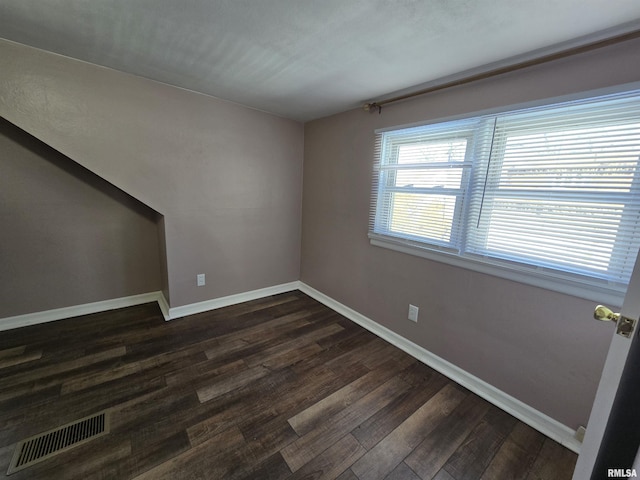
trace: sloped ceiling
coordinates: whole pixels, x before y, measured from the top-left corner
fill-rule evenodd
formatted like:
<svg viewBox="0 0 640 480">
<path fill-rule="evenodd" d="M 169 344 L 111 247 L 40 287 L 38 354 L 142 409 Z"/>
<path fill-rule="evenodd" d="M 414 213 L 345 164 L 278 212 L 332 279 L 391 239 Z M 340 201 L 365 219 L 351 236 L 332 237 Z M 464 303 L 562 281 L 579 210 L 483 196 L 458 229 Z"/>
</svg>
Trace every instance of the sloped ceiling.
<svg viewBox="0 0 640 480">
<path fill-rule="evenodd" d="M 634 0 L 239 0 L 0 0 L 0 37 L 6 39 L 235 102 L 303 122 L 342 111 L 376 98 L 509 59 L 548 52 L 640 28 L 640 1 Z"/>
</svg>

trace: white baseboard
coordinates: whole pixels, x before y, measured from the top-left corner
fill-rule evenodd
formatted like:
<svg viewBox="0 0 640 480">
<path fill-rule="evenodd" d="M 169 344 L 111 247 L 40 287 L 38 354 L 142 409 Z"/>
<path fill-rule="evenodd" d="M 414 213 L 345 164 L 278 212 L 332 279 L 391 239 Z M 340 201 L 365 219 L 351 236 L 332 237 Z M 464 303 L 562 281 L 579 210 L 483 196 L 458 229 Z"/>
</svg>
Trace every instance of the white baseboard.
<svg viewBox="0 0 640 480">
<path fill-rule="evenodd" d="M 299 289 L 300 282 L 296 281 L 287 283 L 232 295 L 197 303 L 171 308 L 161 291 L 153 292 L 131 296 L 50 310 L 3 318 L 0 319 L 0 331 L 2 331 L 64 319 L 152 302 L 157 302 L 166 321 L 244 302 Z"/>
<path fill-rule="evenodd" d="M 55 309 L 10 317 L 0 318 L 0 331 L 2 331 L 64 319 L 78 316 L 96 313 L 120 308 L 142 304 L 157 301 L 162 309 L 162 304 L 167 305 L 163 293 L 158 291 L 96 302 Z"/>
<path fill-rule="evenodd" d="M 495 405 L 535 429 L 578 454 L 582 444 L 574 437 L 575 431 L 493 386 L 392 331 L 304 283 L 300 282 L 299 289 L 304 293 L 356 323 L 434 369 L 481 397 Z"/>
<path fill-rule="evenodd" d="M 306 284 L 300 281 L 287 283 L 192 304 L 170 308 L 162 292 L 154 292 L 126 297 L 0 319 L 0 331 L 32 325 L 151 302 L 157 301 L 165 319 L 169 320 L 291 291 L 299 290 L 390 343 L 532 427 L 578 454 L 581 444 L 574 436 L 575 431 L 555 420 L 425 349 Z"/>
<path fill-rule="evenodd" d="M 158 292 L 159 294 L 157 301 L 162 313 L 165 320 L 165 321 L 170 320 L 170 307 L 165 296 L 164 296 L 163 292 Z"/>
<path fill-rule="evenodd" d="M 168 317 L 166 314 L 164 319 L 171 320 L 182 317 L 216 309 L 274 295 L 288 292 L 298 290 L 300 285 L 299 280 L 287 283 L 273 286 L 260 289 L 227 296 L 201 302 L 185 305 L 168 309 Z"/>
</svg>

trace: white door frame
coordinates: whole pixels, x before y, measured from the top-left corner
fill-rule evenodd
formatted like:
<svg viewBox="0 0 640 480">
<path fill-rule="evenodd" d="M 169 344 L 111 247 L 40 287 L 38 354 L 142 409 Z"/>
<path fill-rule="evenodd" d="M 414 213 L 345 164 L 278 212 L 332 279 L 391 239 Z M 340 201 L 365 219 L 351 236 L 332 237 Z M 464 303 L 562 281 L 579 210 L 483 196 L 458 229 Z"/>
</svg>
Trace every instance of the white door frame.
<svg viewBox="0 0 640 480">
<path fill-rule="evenodd" d="M 626 338 L 615 333 L 615 326 L 613 325 L 612 339 L 603 370 L 587 427 L 586 433 L 573 476 L 573 480 L 583 480 L 591 478 L 591 474 L 599 451 L 601 446 L 603 437 L 620 382 L 623 370 L 632 344 L 637 341 L 639 327 L 637 326 L 631 338 Z M 640 316 L 640 256 L 639 254 L 632 274 L 621 311 L 621 315 L 637 320 Z M 611 468 L 621 468 L 622 466 L 611 465 Z M 636 455 L 636 462 L 640 464 L 640 459 Z"/>
</svg>

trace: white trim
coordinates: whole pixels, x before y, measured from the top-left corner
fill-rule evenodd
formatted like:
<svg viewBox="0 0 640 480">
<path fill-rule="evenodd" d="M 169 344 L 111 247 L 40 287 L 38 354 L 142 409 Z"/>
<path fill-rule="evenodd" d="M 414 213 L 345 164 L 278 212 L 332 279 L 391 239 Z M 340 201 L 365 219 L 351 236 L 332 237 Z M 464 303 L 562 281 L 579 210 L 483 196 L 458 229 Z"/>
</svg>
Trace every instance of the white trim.
<svg viewBox="0 0 640 480">
<path fill-rule="evenodd" d="M 418 246 L 408 245 L 401 241 L 395 242 L 380 235 L 370 233 L 369 236 L 371 245 L 459 267 L 529 285 L 617 307 L 622 305 L 624 298 L 625 292 L 619 289 L 601 287 L 565 278 L 556 278 L 548 272 L 539 273 L 531 269 L 519 269 L 515 266 L 503 265 L 487 261 L 476 260 L 472 258 Z"/>
<path fill-rule="evenodd" d="M 62 319 L 157 301 L 166 320 L 178 318 L 273 295 L 299 290 L 395 346 L 532 427 L 573 451 L 579 454 L 580 442 L 574 438 L 575 431 L 445 360 L 328 296 L 300 281 L 294 281 L 287 283 L 173 308 L 169 308 L 164 295 L 160 291 L 103 301 L 0 319 L 0 331 L 49 322 Z"/>
<path fill-rule="evenodd" d="M 165 321 L 170 320 L 170 307 L 165 296 L 164 296 L 163 292 L 158 292 L 159 294 L 157 301 L 162 313 L 165 320 Z"/>
<path fill-rule="evenodd" d="M 165 320 L 171 320 L 182 317 L 220 308 L 262 298 L 273 295 L 294 291 L 299 289 L 299 280 L 287 283 L 250 291 L 231 295 L 201 302 L 170 308 L 168 318 L 165 314 Z"/>
<path fill-rule="evenodd" d="M 163 293 L 159 291 L 79 305 L 15 316 L 0 319 L 0 331 L 2 331 L 64 319 L 157 301 L 165 321 L 220 308 L 273 295 L 299 290 L 299 280 L 287 283 L 227 296 L 192 304 L 171 308 L 168 303 Z"/>
<path fill-rule="evenodd" d="M 356 323 L 434 369 L 535 429 L 573 451 L 579 453 L 581 443 L 574 437 L 575 431 L 469 373 L 377 323 L 352 309 L 300 281 L 299 289 L 304 293 Z"/>
<path fill-rule="evenodd" d="M 147 303 L 156 301 L 166 321 L 194 314 L 212 310 L 269 296 L 299 290 L 299 280 L 287 283 L 264 288 L 177 307 L 171 309 L 163 293 L 159 291 L 79 305 L 15 316 L 0 319 L 0 331 L 2 331 L 64 319 Z"/>
<path fill-rule="evenodd" d="M 73 317 L 101 312 L 136 305 L 157 301 L 162 309 L 162 303 L 166 304 L 163 293 L 158 291 L 124 297 L 84 304 L 15 316 L 7 317 L 0 319 L 0 331 L 2 331 L 64 319 Z"/>
</svg>

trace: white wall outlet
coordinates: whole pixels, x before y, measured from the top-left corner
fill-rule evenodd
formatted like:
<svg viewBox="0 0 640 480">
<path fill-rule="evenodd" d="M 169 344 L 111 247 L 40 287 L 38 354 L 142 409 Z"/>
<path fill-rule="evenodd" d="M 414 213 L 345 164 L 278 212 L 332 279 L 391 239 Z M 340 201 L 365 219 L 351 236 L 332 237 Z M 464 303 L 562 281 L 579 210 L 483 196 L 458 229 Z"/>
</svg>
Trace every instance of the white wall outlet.
<svg viewBox="0 0 640 480">
<path fill-rule="evenodd" d="M 202 274 L 197 274 L 197 286 L 204 286 L 206 282 L 205 281 L 205 275 L 204 273 Z"/>
<path fill-rule="evenodd" d="M 417 323 L 418 319 L 418 315 L 419 309 L 418 307 L 410 304 L 409 307 L 408 315 L 408 319 L 412 321 Z"/>
</svg>

